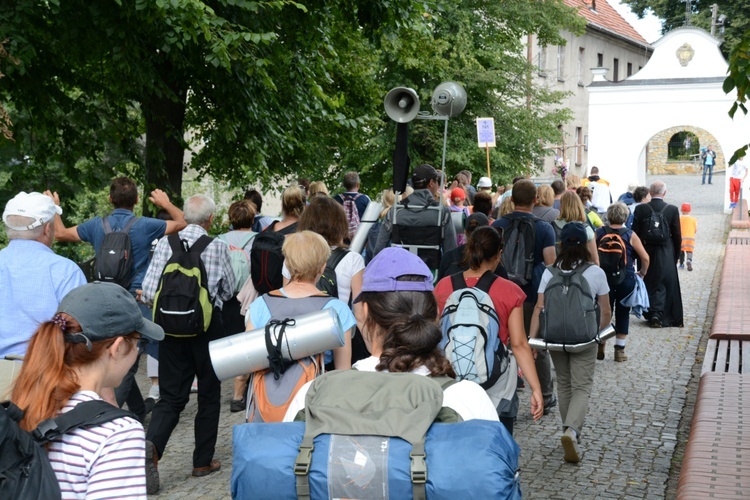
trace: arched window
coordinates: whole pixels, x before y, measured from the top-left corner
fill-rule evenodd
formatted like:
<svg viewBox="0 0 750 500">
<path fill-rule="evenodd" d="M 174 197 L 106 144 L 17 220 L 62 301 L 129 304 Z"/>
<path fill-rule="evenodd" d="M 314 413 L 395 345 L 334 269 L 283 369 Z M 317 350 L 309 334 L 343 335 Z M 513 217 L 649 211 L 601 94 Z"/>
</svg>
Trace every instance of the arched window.
<svg viewBox="0 0 750 500">
<path fill-rule="evenodd" d="M 668 161 L 689 161 L 694 159 L 695 155 L 699 154 L 699 150 L 700 146 L 698 138 L 695 134 L 687 131 L 682 131 L 673 135 L 669 141 L 668 146 Z"/>
</svg>

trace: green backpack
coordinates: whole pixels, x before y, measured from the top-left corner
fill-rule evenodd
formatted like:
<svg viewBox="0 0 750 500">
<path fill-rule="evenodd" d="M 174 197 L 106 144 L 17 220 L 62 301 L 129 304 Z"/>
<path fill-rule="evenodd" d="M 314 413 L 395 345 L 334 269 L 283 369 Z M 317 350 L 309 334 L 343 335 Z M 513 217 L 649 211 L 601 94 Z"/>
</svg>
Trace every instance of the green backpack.
<svg viewBox="0 0 750 500">
<path fill-rule="evenodd" d="M 247 247 L 257 234 L 250 231 L 239 233 L 228 233 L 220 235 L 216 238 L 226 243 L 229 247 L 229 254 L 231 266 L 235 277 L 235 285 L 233 293 L 235 296 L 241 290 L 250 275 L 250 253 Z"/>
<path fill-rule="evenodd" d="M 312 458 L 313 440 L 317 435 L 330 434 L 338 436 L 380 436 L 401 438 L 412 445 L 410 466 L 414 499 L 424 499 L 427 470 L 425 459 L 425 435 L 433 422 L 452 423 L 463 421 L 454 410 L 443 406 L 443 390 L 457 382 L 449 377 L 430 377 L 408 373 L 365 372 L 356 370 L 336 371 L 321 375 L 313 381 L 307 393 L 304 412 L 305 432 L 294 467 L 296 477 L 298 498 L 309 499 L 310 490 L 308 474 Z M 359 442 L 364 443 L 364 438 L 358 438 Z"/>
</svg>

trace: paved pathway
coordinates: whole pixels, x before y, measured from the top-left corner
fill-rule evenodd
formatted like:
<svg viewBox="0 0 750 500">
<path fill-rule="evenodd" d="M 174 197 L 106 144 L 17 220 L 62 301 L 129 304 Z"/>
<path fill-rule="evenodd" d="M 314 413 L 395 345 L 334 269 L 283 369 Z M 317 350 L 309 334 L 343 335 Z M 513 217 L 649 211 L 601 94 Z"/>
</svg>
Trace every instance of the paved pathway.
<svg viewBox="0 0 750 500">
<path fill-rule="evenodd" d="M 651 499 L 665 498 L 671 463 L 677 444 L 677 434 L 700 338 L 711 320 L 707 315 L 710 294 L 719 284 L 711 282 L 723 253 L 728 217 L 720 212 L 723 198 L 724 174 L 716 175 L 712 186 L 701 186 L 699 176 L 664 177 L 668 188 L 667 201 L 677 205 L 687 201 L 693 205 L 693 214 L 699 220 L 694 272 L 680 271 L 686 327 L 652 330 L 634 318 L 627 350 L 630 359 L 624 363 L 614 363 L 612 354 L 613 342 L 608 342 L 607 359 L 597 363 L 597 374 L 582 444 L 583 460 L 579 465 L 566 464 L 561 457 L 559 413 L 555 409 L 539 423 L 533 423 L 528 415 L 528 391 L 522 394 L 521 412 L 515 430 L 515 437 L 521 448 L 522 485 L 525 498 L 566 499 L 646 498 Z M 191 478 L 193 441 L 193 421 L 197 407 L 195 394 L 190 400 L 159 464 L 162 486 L 159 498 L 217 499 L 230 497 L 232 426 L 242 422 L 242 414 L 229 412 L 228 402 L 231 397 L 231 380 L 223 384 L 222 410 L 216 456 L 222 463 L 222 471 L 204 478 Z M 149 383 L 142 368 L 139 380 L 145 395 Z"/>
</svg>

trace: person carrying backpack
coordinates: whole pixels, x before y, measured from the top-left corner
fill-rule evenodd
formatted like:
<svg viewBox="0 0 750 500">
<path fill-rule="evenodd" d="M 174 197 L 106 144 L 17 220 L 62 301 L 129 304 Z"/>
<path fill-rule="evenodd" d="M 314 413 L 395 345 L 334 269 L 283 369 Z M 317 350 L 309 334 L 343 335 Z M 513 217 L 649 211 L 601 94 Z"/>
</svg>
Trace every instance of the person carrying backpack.
<svg viewBox="0 0 750 500">
<path fill-rule="evenodd" d="M 560 203 L 560 215 L 552 224 L 555 233 L 556 241 L 556 252 L 559 254 L 561 233 L 563 227 L 568 223 L 574 221 L 582 222 L 586 228 L 587 236 L 587 244 L 589 251 L 594 263 L 598 265 L 599 261 L 593 226 L 588 221 L 583 204 L 578 196 L 575 193 L 567 191 L 561 198 Z"/>
<path fill-rule="evenodd" d="M 298 316 L 321 310 L 332 309 L 336 312 L 344 332 L 345 345 L 332 351 L 327 351 L 321 356 L 310 357 L 296 361 L 287 366 L 281 366 L 254 373 L 250 379 L 247 400 L 247 411 L 248 421 L 270 422 L 281 420 L 298 387 L 322 373 L 325 364 L 332 363 L 337 371 L 351 368 L 351 339 L 356 321 L 347 304 L 320 291 L 316 286 L 332 250 L 323 237 L 309 230 L 305 230 L 287 236 L 283 248 L 286 266 L 290 274 L 290 281 L 278 290 L 262 295 L 252 302 L 246 314 L 246 331 L 264 327 L 272 328 L 277 321 L 279 325 Z"/>
<path fill-rule="evenodd" d="M 578 222 L 570 222 L 563 228 L 561 250 L 553 266 L 547 267 L 541 279 L 531 324 L 531 338 L 540 337 L 551 342 L 576 344 L 593 340 L 599 331 L 609 325 L 611 318 L 609 291 L 605 273 L 593 263 L 586 243 L 587 237 L 584 225 Z M 580 352 L 551 351 L 550 355 L 554 364 L 557 378 L 560 413 L 564 431 L 561 439 L 565 462 L 579 463 L 581 455 L 578 444 L 586 415 L 593 383 L 597 351 L 596 342 Z"/>
<path fill-rule="evenodd" d="M 555 262 L 555 240 L 554 231 L 549 223 L 535 217 L 532 212 L 537 200 L 537 188 L 531 180 L 519 179 L 512 187 L 511 199 L 514 206 L 513 212 L 502 216 L 493 223 L 492 227 L 503 229 L 504 244 L 502 261 L 510 280 L 518 284 L 526 294 L 526 299 L 523 305 L 524 319 L 524 326 L 528 337 L 529 328 L 539 282 L 545 267 Z M 546 351 L 540 351 L 535 358 L 535 364 L 542 390 L 545 414 L 557 404 L 549 357 Z M 528 228 L 533 228 L 533 232 L 529 232 Z"/>
<path fill-rule="evenodd" d="M 497 354 L 493 364 L 502 365 L 488 371 L 496 374 L 496 381 L 485 388 L 496 407 L 500 420 L 512 435 L 514 422 L 518 411 L 518 397 L 516 393 L 517 372 L 513 367 L 518 363 L 531 388 L 531 414 L 536 421 L 543 415 L 543 397 L 532 355 L 523 325 L 523 306 L 526 296 L 518 285 L 493 274 L 502 256 L 503 240 L 497 229 L 485 226 L 477 228 L 470 234 L 465 253 L 468 270 L 443 278 L 437 285 L 434 291 L 443 323 L 443 340 L 440 345 L 451 343 L 451 355 L 447 355 L 459 377 L 463 375 L 459 360 L 462 343 L 473 351 L 473 346 L 457 337 L 476 339 L 471 341 L 472 345 L 483 344 L 485 349 L 469 354 L 470 365 L 477 366 L 489 365 L 485 361 L 487 348 L 493 351 L 488 354 Z M 453 310 L 457 312 L 468 309 L 462 316 L 466 318 L 472 318 L 470 327 L 466 328 L 457 316 L 449 317 Z M 512 352 L 513 362 L 507 364 L 508 373 L 499 374 L 509 348 Z M 491 329 L 496 335 L 497 343 L 491 343 L 494 339 L 482 337 Z M 489 298 L 488 308 L 481 307 L 483 297 Z M 506 388 L 511 396 L 508 400 L 501 396 Z M 446 326 L 452 327 L 453 332 L 447 331 Z M 487 383 L 486 379 L 478 382 Z"/>
<path fill-rule="evenodd" d="M 359 192 L 361 186 L 359 174 L 355 171 L 350 171 L 345 173 L 342 182 L 345 192 L 336 195 L 332 198 L 344 207 L 348 228 L 347 240 L 351 241 L 354 237 L 367 207 L 371 200 L 367 195 Z"/>
<path fill-rule="evenodd" d="M 161 398 L 154 407 L 147 435 L 146 458 L 148 490 L 151 495 L 159 490 L 158 461 L 163 454 L 169 439 L 189 399 L 194 375 L 198 378 L 198 395 L 192 475 L 196 477 L 206 476 L 220 469 L 221 463 L 213 458 L 218 431 L 221 395 L 221 385 L 211 365 L 208 347 L 210 341 L 226 335 L 221 312 L 224 302 L 232 298 L 236 286 L 227 244 L 207 236 L 214 217 L 215 203 L 210 197 L 198 194 L 186 199 L 184 213 L 188 226 L 177 234 L 160 240 L 157 245 L 143 283 L 143 300 L 154 304 L 155 318 L 170 326 L 165 328 L 166 335 L 160 346 L 159 375 Z"/>
<path fill-rule="evenodd" d="M 600 254 L 600 265 L 605 272 L 610 290 L 610 306 L 614 313 L 616 335 L 614 357 L 615 362 L 622 362 L 628 359 L 625 353 L 626 342 L 629 329 L 630 308 L 623 306 L 621 302 L 634 290 L 636 280 L 635 275 L 645 276 L 649 268 L 650 259 L 639 237 L 624 225 L 630 213 L 626 205 L 620 201 L 609 206 L 607 213 L 607 218 L 611 226 L 600 228 L 596 231 L 597 244 Z M 605 343 L 601 343 L 596 359 L 602 360 L 605 356 Z M 637 274 L 635 268 L 635 260 L 637 256 L 639 264 Z"/>
<path fill-rule="evenodd" d="M 83 285 L 69 292 L 62 300 L 54 317 L 42 323 L 31 339 L 21 371 L 14 384 L 10 399 L 13 404 L 0 409 L 2 413 L 3 439 L 7 439 L 13 429 L 19 428 L 16 445 L 3 440 L 1 464 L 5 468 L 10 462 L 14 468 L 1 470 L 0 492 L 4 498 L 59 498 L 62 490 L 67 498 L 146 498 L 146 485 L 143 466 L 144 452 L 144 432 L 141 424 L 132 413 L 117 408 L 103 401 L 100 395 L 103 388 L 117 386 L 135 361 L 141 339 L 159 341 L 165 336 L 161 327 L 143 318 L 135 299 L 119 285 L 99 282 Z M 34 443 L 29 433 L 39 427 L 43 438 Z M 47 419 L 54 419 L 63 435 L 57 432 Z M 32 445 L 19 449 L 18 442 Z M 49 439 L 46 451 L 40 446 Z"/>
</svg>

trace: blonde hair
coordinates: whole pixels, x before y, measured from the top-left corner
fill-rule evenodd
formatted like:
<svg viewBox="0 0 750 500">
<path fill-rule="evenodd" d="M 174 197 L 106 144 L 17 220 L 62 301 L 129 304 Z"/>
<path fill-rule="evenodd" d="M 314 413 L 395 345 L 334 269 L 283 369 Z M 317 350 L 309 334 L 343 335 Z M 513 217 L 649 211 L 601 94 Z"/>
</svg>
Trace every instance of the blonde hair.
<svg viewBox="0 0 750 500">
<path fill-rule="evenodd" d="M 310 183 L 308 190 L 309 194 L 309 198 L 316 196 L 329 196 L 329 192 L 326 184 L 322 181 L 315 181 Z"/>
<path fill-rule="evenodd" d="M 567 190 L 576 189 L 581 186 L 581 178 L 576 175 L 568 175 L 565 179 L 565 185 Z"/>
<path fill-rule="evenodd" d="M 501 217 L 505 215 L 509 214 L 514 211 L 515 207 L 511 197 L 510 196 L 503 200 L 500 206 L 499 215 Z"/>
<path fill-rule="evenodd" d="M 537 205 L 552 207 L 554 203 L 554 191 L 551 186 L 547 185 L 542 185 L 537 188 Z"/>
<path fill-rule="evenodd" d="M 291 281 L 296 281 L 310 283 L 315 283 L 331 253 L 331 249 L 325 239 L 320 235 L 308 230 L 303 230 L 286 236 L 282 249 L 286 266 L 290 273 Z"/>
<path fill-rule="evenodd" d="M 382 205 L 383 207 L 380 213 L 379 218 L 384 218 L 387 214 L 390 209 L 394 205 L 395 201 L 395 194 L 393 189 L 387 189 L 382 192 Z M 400 199 L 402 201 L 407 197 L 412 194 L 414 190 L 411 186 L 407 185 L 404 192 L 401 194 Z"/>
<path fill-rule="evenodd" d="M 560 212 L 558 220 L 563 220 L 567 222 L 576 221 L 583 222 L 587 222 L 584 206 L 577 194 L 571 191 L 567 191 L 562 196 L 560 200 Z"/>
<path fill-rule="evenodd" d="M 292 185 L 285 189 L 282 195 L 282 211 L 283 215 L 299 218 L 304 210 L 306 200 L 304 191 L 297 185 Z"/>
</svg>

